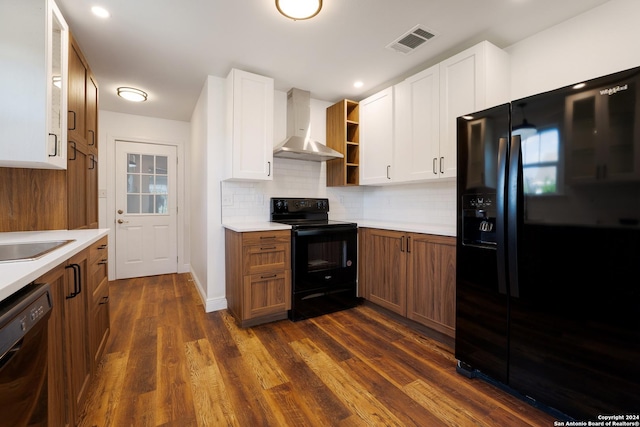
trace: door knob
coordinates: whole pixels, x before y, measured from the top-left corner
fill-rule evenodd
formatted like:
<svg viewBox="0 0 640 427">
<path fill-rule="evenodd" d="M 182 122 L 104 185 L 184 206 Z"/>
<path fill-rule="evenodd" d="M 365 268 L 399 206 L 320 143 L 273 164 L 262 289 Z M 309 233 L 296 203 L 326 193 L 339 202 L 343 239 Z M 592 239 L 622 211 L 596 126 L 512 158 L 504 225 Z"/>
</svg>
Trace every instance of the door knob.
<svg viewBox="0 0 640 427">
<path fill-rule="evenodd" d="M 118 219 L 117 222 L 119 224 L 127 223 L 130 221 L 125 221 L 121 219 Z"/>
<path fill-rule="evenodd" d="M 123 210 L 121 209 L 120 209 L 116 212 L 119 214 L 123 214 Z"/>
</svg>

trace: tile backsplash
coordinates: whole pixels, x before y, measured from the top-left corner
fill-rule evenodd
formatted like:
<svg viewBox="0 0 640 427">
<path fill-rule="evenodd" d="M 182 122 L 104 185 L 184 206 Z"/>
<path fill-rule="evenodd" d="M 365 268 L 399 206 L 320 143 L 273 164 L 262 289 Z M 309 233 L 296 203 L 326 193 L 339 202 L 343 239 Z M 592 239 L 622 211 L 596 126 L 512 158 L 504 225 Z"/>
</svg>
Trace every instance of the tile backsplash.
<svg viewBox="0 0 640 427">
<path fill-rule="evenodd" d="M 455 226 L 455 181 L 401 185 L 385 187 L 326 187 L 326 163 L 274 158 L 274 180 L 266 182 L 248 182 L 226 181 L 221 183 L 222 222 L 257 222 L 270 220 L 270 197 L 325 197 L 329 199 L 330 207 L 329 218 L 336 220 L 353 220 L 364 219 L 386 221 L 416 223 L 427 223 L 435 225 Z"/>
</svg>

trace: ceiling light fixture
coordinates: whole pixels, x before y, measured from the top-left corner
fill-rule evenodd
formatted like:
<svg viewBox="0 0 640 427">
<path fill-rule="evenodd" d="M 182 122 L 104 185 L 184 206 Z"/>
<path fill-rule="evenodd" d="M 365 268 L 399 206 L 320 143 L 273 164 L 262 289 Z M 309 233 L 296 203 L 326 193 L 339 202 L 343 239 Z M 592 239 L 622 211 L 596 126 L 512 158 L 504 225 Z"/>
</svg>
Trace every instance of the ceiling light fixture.
<svg viewBox="0 0 640 427">
<path fill-rule="evenodd" d="M 110 13 L 105 9 L 99 6 L 93 6 L 91 9 L 94 15 L 95 15 L 101 18 L 106 18 L 110 17 Z"/>
<path fill-rule="evenodd" d="M 276 7 L 282 15 L 293 20 L 304 20 L 309 19 L 317 15 L 320 11 L 322 7 L 322 0 L 275 0 Z"/>
<path fill-rule="evenodd" d="M 142 102 L 147 100 L 147 93 L 141 90 L 129 87 L 118 87 L 117 90 L 117 94 L 121 97 L 127 100 L 135 102 Z"/>
<path fill-rule="evenodd" d="M 359 88 L 363 87 L 364 83 L 361 81 L 357 81 L 354 83 L 354 87 L 357 88 Z"/>
</svg>

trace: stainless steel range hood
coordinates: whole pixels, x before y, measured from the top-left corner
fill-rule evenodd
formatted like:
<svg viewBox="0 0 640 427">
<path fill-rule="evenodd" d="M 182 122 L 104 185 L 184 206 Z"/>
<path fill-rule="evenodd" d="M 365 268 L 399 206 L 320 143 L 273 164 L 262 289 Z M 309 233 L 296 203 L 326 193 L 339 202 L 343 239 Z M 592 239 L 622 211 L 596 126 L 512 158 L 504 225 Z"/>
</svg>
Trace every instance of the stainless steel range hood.
<svg viewBox="0 0 640 427">
<path fill-rule="evenodd" d="M 323 161 L 345 157 L 341 153 L 328 147 L 321 143 L 313 140 L 309 137 L 310 111 L 310 92 L 292 88 L 287 92 L 287 138 L 274 148 L 274 157 L 313 161 Z"/>
</svg>

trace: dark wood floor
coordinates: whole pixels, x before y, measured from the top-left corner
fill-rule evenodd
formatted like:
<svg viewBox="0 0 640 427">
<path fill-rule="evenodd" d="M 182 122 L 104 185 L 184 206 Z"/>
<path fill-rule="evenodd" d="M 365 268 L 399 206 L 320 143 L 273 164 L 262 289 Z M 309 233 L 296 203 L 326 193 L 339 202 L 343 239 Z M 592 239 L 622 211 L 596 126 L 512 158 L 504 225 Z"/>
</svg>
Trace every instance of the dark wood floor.
<svg viewBox="0 0 640 427">
<path fill-rule="evenodd" d="M 111 282 L 111 337 L 82 416 L 82 426 L 415 426 L 553 426 L 553 418 L 482 381 L 467 379 L 457 374 L 451 346 L 428 337 L 369 306 L 364 306 L 294 323 L 287 320 L 241 330 L 226 310 L 206 314 L 188 273 Z"/>
</svg>

